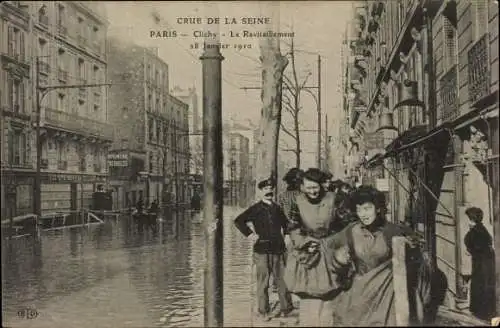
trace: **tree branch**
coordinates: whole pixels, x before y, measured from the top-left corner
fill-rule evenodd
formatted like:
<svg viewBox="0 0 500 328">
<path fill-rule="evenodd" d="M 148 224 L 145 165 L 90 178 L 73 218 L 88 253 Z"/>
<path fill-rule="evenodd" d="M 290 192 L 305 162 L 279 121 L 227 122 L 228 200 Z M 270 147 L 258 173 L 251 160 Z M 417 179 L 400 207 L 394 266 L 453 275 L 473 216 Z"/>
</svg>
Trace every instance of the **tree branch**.
<svg viewBox="0 0 500 328">
<path fill-rule="evenodd" d="M 282 131 L 286 133 L 288 135 L 294 139 L 298 138 L 297 137 L 297 136 L 286 128 L 283 123 L 281 123 L 281 127 Z"/>
</svg>

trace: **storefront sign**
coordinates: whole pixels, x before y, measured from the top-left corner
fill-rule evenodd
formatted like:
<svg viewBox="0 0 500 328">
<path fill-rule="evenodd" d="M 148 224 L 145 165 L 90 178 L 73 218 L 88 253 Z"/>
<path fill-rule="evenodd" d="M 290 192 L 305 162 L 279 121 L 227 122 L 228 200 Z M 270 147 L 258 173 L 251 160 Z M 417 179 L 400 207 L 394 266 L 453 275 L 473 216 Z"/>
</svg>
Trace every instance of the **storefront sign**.
<svg viewBox="0 0 500 328">
<path fill-rule="evenodd" d="M 109 154 L 107 159 L 109 168 L 110 167 L 127 167 L 129 164 L 129 157 L 127 153 L 117 153 L 113 154 Z"/>
<path fill-rule="evenodd" d="M 102 183 L 106 182 L 106 176 L 92 175 L 67 174 L 49 174 L 47 178 L 47 183 Z"/>
<path fill-rule="evenodd" d="M 376 179 L 376 188 L 380 191 L 384 192 L 388 192 L 389 190 L 389 180 L 387 179 Z"/>
</svg>

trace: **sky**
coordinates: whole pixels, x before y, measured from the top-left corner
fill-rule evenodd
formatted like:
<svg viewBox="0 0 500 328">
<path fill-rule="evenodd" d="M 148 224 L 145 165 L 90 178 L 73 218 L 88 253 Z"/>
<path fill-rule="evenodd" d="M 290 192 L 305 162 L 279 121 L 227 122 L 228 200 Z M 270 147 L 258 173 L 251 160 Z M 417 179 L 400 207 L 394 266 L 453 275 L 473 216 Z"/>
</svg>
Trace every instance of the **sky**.
<svg viewBox="0 0 500 328">
<path fill-rule="evenodd" d="M 133 2 L 129 1 L 113 2 L 105 2 L 109 24 L 108 35 L 126 39 L 142 46 L 158 48 L 159 57 L 169 64 L 170 90 L 177 85 L 182 88 L 195 87 L 201 103 L 202 78 L 201 49 L 190 49 L 196 43 L 203 44 L 203 39 L 193 37 L 194 31 L 207 31 L 224 33 L 225 37 L 220 38 L 222 43 L 229 44 L 229 48 L 220 50 L 225 59 L 222 64 L 222 97 L 223 117 L 242 123 L 258 125 L 261 107 L 260 90 L 243 90 L 244 87 L 261 87 L 258 38 L 228 37 L 229 33 L 247 30 L 251 32 L 260 31 L 261 29 L 295 33 L 296 64 L 300 82 L 308 76 L 307 85 L 316 86 L 318 81 L 317 57 L 321 54 L 321 74 L 322 94 L 321 106 L 324 113 L 329 113 L 329 125 L 334 123 L 335 112 L 340 109 L 341 44 L 344 31 L 351 12 L 351 3 L 342 1 L 315 1 L 291 2 L 283 1 L 279 3 L 279 18 L 269 13 L 269 4 L 264 2 L 250 1 L 212 2 L 207 10 L 207 3 L 186 1 L 178 2 Z M 301 129 L 315 130 L 317 113 L 314 99 L 305 92 L 302 96 Z M 315 149 L 316 136 L 310 132 L 304 132 L 301 136 L 305 145 L 304 150 L 305 167 L 314 165 L 314 153 L 306 153 Z M 270 17 L 271 25 L 241 25 L 241 19 L 249 17 Z M 151 31 L 176 31 L 178 37 L 150 38 Z M 199 17 L 204 20 L 203 24 L 179 24 L 178 19 Z M 206 16 L 221 18 L 221 24 L 205 27 Z M 281 49 L 283 54 L 289 52 L 290 38 L 282 38 Z M 283 138 L 281 147 L 292 147 L 292 142 Z M 233 16 L 239 24 L 224 24 L 226 16 L 231 23 Z M 289 124 L 289 117 L 284 113 L 283 120 L 285 124 Z M 233 49 L 235 45 L 246 45 L 246 49 Z M 291 74 L 290 63 L 285 74 Z"/>
</svg>

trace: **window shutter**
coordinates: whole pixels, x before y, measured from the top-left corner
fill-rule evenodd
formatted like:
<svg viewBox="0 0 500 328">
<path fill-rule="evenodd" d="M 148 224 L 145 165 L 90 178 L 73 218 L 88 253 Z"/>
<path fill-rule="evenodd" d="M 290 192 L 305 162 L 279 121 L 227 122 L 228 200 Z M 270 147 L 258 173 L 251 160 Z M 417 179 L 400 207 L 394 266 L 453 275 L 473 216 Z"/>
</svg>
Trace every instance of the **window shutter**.
<svg viewBox="0 0 500 328">
<path fill-rule="evenodd" d="M 25 106 L 25 95 L 24 80 L 21 80 L 19 83 L 19 112 L 21 113 L 25 113 L 27 112 L 24 106 Z"/>
<path fill-rule="evenodd" d="M 13 32 L 14 34 L 13 28 L 12 26 L 8 26 L 8 53 L 9 55 L 13 55 L 14 54 L 13 43 Z"/>
<path fill-rule="evenodd" d="M 13 131 L 9 129 L 8 132 L 8 160 L 9 164 L 13 164 L 14 160 L 14 143 L 13 141 L 14 135 Z"/>
<path fill-rule="evenodd" d="M 25 57 L 25 37 L 24 32 L 20 31 L 19 34 L 19 48 L 20 60 L 24 61 Z"/>
</svg>

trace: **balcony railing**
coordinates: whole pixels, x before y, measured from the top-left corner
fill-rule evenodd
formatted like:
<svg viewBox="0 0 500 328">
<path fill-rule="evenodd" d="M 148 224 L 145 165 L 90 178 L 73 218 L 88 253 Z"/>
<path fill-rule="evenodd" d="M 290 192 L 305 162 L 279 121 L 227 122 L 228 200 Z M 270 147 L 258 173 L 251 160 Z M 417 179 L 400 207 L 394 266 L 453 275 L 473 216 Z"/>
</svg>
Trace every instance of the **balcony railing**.
<svg viewBox="0 0 500 328">
<path fill-rule="evenodd" d="M 58 163 L 58 170 L 66 170 L 67 168 L 67 161 L 59 160 Z"/>
<path fill-rule="evenodd" d="M 67 27 L 63 25 L 59 25 L 57 26 L 58 34 L 61 36 L 66 37 L 67 35 Z"/>
<path fill-rule="evenodd" d="M 112 128 L 111 125 L 96 120 L 65 112 L 47 108 L 45 110 L 45 117 L 46 125 L 71 131 L 84 135 L 93 135 L 107 140 L 111 140 L 113 136 Z"/>
<path fill-rule="evenodd" d="M 490 94 L 490 76 L 488 55 L 489 45 L 489 37 L 486 32 L 472 47 L 468 52 L 468 72 L 469 98 L 471 103 L 473 104 L 482 99 Z"/>
<path fill-rule="evenodd" d="M 68 72 L 64 70 L 59 68 L 58 71 L 58 79 L 63 82 L 67 82 L 68 78 Z"/>
<path fill-rule="evenodd" d="M 459 114 L 459 110 L 457 92 L 457 66 L 455 65 L 441 78 L 440 82 L 441 86 L 440 95 L 442 105 L 441 110 L 440 117 L 443 121 L 447 121 L 455 119 Z"/>
</svg>

